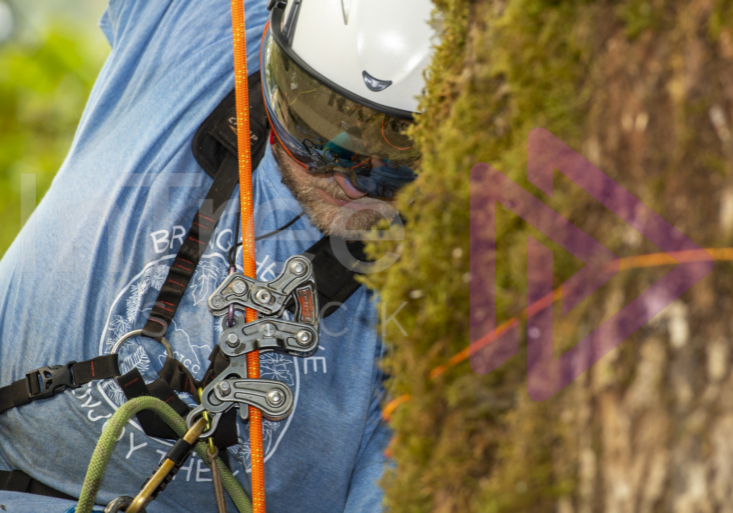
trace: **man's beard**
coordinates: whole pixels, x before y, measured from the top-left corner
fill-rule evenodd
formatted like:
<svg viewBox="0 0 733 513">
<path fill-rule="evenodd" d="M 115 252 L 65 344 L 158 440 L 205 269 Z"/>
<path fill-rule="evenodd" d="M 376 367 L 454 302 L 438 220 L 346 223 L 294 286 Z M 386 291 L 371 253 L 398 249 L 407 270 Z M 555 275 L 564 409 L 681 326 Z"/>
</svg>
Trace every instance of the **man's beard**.
<svg viewBox="0 0 733 513">
<path fill-rule="evenodd" d="M 306 171 L 293 169 L 297 164 L 288 158 L 280 145 L 276 143 L 272 149 L 281 172 L 283 182 L 303 208 L 313 225 L 326 235 L 334 235 L 349 239 L 359 238 L 357 232 L 368 230 L 384 219 L 390 220 L 397 215 L 396 211 L 387 201 L 367 196 L 355 200 L 348 197 L 338 183 L 330 176 L 319 176 Z M 370 205 L 370 208 L 360 209 L 355 209 L 330 203 L 319 194 L 319 190 L 336 199 L 361 205 Z"/>
</svg>

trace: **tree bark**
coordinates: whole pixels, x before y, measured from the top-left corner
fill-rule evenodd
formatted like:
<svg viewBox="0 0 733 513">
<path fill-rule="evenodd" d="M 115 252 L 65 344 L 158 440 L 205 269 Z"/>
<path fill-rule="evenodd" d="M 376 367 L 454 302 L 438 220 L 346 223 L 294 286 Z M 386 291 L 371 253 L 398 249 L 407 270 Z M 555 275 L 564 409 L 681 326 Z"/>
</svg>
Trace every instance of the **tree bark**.
<svg viewBox="0 0 733 513">
<path fill-rule="evenodd" d="M 396 469 L 384 479 L 391 512 L 509 512 L 530 511 L 567 513 L 688 512 L 733 512 L 733 410 L 731 265 L 720 252 L 712 272 L 551 399 L 537 403 L 527 393 L 526 321 L 520 321 L 521 351 L 487 376 L 474 373 L 466 360 L 453 364 L 448 360 L 469 345 L 469 258 L 469 171 L 476 162 L 487 162 L 555 209 L 620 257 L 657 253 L 661 250 L 557 172 L 551 198 L 526 180 L 526 140 L 532 128 L 546 128 L 703 248 L 725 248 L 733 239 L 733 3 L 720 0 L 636 0 L 590 2 L 549 0 L 437 1 L 446 37 L 436 53 L 414 138 L 424 151 L 420 180 L 402 195 L 399 208 L 407 220 L 405 240 L 391 245 L 402 257 L 393 267 L 369 277 L 387 305 L 407 304 L 396 317 L 407 336 L 393 323 L 384 326 L 390 351 L 385 361 L 392 398 L 410 396 L 392 415 Z M 581 269 L 583 265 L 507 209 L 498 208 L 496 260 L 499 323 L 519 314 L 526 307 L 527 235 L 553 248 L 555 287 Z M 568 349 L 675 267 L 669 264 L 625 269 L 564 317 L 555 303 L 555 357 Z M 384 251 L 386 242 L 372 244 L 372 252 Z"/>
</svg>

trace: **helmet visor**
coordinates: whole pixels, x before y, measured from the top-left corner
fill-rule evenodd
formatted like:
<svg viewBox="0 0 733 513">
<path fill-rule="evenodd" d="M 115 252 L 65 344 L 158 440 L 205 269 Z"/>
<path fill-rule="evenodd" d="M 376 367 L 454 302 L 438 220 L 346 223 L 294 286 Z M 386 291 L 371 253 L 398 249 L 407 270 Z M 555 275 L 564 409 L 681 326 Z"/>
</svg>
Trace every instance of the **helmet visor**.
<svg viewBox="0 0 733 513">
<path fill-rule="evenodd" d="M 263 43 L 261 68 L 265 102 L 271 125 L 281 143 L 292 157 L 314 173 L 342 173 L 358 189 L 370 195 L 390 198 L 401 186 L 416 179 L 415 170 L 420 154 L 412 140 L 403 132 L 412 125 L 412 120 L 393 116 L 362 105 L 329 88 L 304 70 L 282 50 L 273 37 L 269 29 Z"/>
</svg>

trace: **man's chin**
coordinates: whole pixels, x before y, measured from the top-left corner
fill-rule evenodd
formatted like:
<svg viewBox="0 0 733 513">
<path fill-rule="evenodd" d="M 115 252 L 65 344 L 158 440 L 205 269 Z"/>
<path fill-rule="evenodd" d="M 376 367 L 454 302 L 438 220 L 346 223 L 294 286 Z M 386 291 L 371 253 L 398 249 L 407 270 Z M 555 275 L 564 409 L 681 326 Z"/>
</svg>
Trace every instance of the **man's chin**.
<svg viewBox="0 0 733 513">
<path fill-rule="evenodd" d="M 363 197 L 356 199 L 343 199 L 332 196 L 322 189 L 316 189 L 316 193 L 325 201 L 339 207 L 342 207 L 354 210 L 380 210 L 380 203 L 386 203 L 383 201 L 369 197 Z"/>
<path fill-rule="evenodd" d="M 301 203 L 312 223 L 326 235 L 333 235 L 348 239 L 360 239 L 359 232 L 367 231 L 377 225 L 380 221 L 392 218 L 397 214 L 393 207 L 385 202 L 377 200 L 368 201 L 360 200 L 346 202 L 342 205 L 328 204 L 324 202 L 320 204 L 311 204 Z"/>
</svg>

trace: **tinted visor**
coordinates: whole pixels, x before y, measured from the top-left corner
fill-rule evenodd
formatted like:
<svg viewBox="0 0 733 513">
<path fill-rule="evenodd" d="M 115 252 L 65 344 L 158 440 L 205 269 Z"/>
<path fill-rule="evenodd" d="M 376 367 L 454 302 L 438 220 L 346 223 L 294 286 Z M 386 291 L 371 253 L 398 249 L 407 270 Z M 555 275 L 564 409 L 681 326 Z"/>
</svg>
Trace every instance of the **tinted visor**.
<svg viewBox="0 0 733 513">
<path fill-rule="evenodd" d="M 395 191 L 416 178 L 415 168 L 420 155 L 412 140 L 403 133 L 412 124 L 412 120 L 386 114 L 360 104 L 331 89 L 306 72 L 283 51 L 274 39 L 269 28 L 263 43 L 261 68 L 265 102 L 271 124 L 280 142 L 293 158 L 313 172 L 322 173 L 343 173 L 357 189 L 368 194 L 381 197 L 392 197 Z"/>
</svg>

